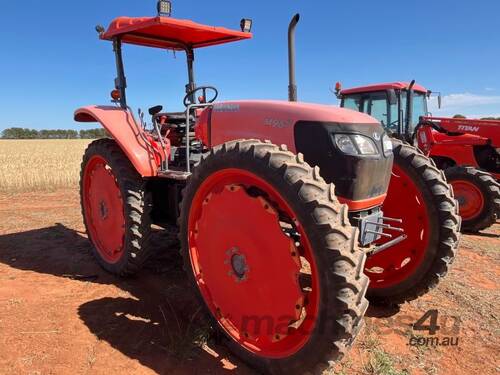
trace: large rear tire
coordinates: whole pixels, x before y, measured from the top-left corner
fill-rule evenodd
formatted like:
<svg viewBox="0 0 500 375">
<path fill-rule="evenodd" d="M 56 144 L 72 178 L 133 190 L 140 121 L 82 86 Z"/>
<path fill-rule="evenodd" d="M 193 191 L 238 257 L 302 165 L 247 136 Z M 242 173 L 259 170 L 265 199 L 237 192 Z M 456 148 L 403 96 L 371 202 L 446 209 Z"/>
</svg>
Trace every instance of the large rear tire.
<svg viewBox="0 0 500 375">
<path fill-rule="evenodd" d="M 211 150 L 194 171 L 184 192 L 179 223 L 183 257 L 188 276 L 207 313 L 212 325 L 229 348 L 246 362 L 263 372 L 275 374 L 301 374 L 309 371 L 316 374 L 341 357 L 360 329 L 368 303 L 364 297 L 369 279 L 362 273 L 366 254 L 357 248 L 357 230 L 349 225 L 346 206 L 339 203 L 334 194 L 334 186 L 326 184 L 320 176 L 318 167 L 313 168 L 304 162 L 302 155 L 295 155 L 282 148 L 255 140 L 241 140 L 226 143 Z"/>
<path fill-rule="evenodd" d="M 368 258 L 365 270 L 371 281 L 367 296 L 370 301 L 376 304 L 393 305 L 413 300 L 425 294 L 435 287 L 446 274 L 456 255 L 459 240 L 460 220 L 456 201 L 442 171 L 438 170 L 433 161 L 425 156 L 416 148 L 398 140 L 393 140 L 394 152 L 394 166 L 387 197 L 382 208 L 385 216 L 403 219 L 401 226 L 408 238 L 398 244 Z M 387 242 L 386 238 L 379 243 Z"/>
<path fill-rule="evenodd" d="M 145 186 L 146 182 L 140 176 L 115 141 L 110 139 L 100 139 L 91 143 L 86 150 L 82 162 L 80 184 L 80 194 L 83 219 L 89 239 L 93 244 L 92 253 L 102 267 L 109 272 L 121 276 L 131 275 L 138 271 L 148 256 L 148 240 L 151 228 L 150 212 L 151 208 L 151 197 Z"/>
<path fill-rule="evenodd" d="M 494 224 L 500 214 L 500 185 L 489 173 L 470 167 L 455 166 L 448 168 L 444 171 L 448 181 L 452 186 L 456 197 L 459 203 L 459 212 L 462 219 L 462 232 L 477 232 L 487 228 Z"/>
</svg>

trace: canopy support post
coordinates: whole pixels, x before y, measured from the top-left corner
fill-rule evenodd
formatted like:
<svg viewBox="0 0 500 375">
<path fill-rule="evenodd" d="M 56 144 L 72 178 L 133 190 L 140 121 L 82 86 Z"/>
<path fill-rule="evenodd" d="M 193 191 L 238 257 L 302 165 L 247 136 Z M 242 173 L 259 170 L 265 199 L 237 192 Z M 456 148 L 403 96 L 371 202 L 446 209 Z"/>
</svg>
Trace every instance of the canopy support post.
<svg viewBox="0 0 500 375">
<path fill-rule="evenodd" d="M 113 48 L 115 55 L 117 74 L 115 81 L 115 88 L 120 91 L 120 100 L 119 98 L 120 105 L 123 109 L 127 109 L 126 96 L 126 79 L 124 71 L 124 67 L 122 53 L 122 41 L 118 38 L 113 38 Z"/>
<path fill-rule="evenodd" d="M 187 47 L 187 45 L 185 49 L 187 58 L 188 79 L 188 83 L 186 86 L 186 93 L 193 92 L 196 87 L 196 85 L 194 81 L 194 67 L 193 69 L 194 61 L 194 51 L 192 47 Z M 192 104 L 196 103 L 193 93 L 189 99 Z"/>
</svg>

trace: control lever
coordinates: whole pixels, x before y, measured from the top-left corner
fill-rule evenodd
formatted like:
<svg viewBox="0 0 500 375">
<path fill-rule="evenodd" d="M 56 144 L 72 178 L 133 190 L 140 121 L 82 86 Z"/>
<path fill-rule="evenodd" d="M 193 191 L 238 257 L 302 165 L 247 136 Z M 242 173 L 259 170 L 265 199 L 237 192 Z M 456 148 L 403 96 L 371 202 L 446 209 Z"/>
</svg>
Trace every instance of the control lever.
<svg viewBox="0 0 500 375">
<path fill-rule="evenodd" d="M 146 124 L 144 120 L 144 113 L 139 107 L 138 112 L 138 116 L 140 120 L 142 128 L 145 130 L 146 128 Z"/>
<path fill-rule="evenodd" d="M 160 127 L 158 123 L 157 114 L 163 110 L 163 106 L 160 105 L 149 108 L 148 112 L 152 116 L 152 120 L 153 126 L 157 136 L 157 138 L 160 143 L 163 152 L 162 159 L 159 172 L 168 172 L 168 159 L 167 161 L 168 155 L 166 149 L 166 145 L 162 135 Z M 144 116 L 144 113 L 141 114 Z"/>
</svg>

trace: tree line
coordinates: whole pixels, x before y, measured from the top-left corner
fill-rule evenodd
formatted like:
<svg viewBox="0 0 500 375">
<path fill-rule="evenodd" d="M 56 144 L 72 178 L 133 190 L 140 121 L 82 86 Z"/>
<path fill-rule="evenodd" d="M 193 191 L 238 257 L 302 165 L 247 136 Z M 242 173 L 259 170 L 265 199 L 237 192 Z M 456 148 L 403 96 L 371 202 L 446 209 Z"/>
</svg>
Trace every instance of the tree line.
<svg viewBox="0 0 500 375">
<path fill-rule="evenodd" d="M 500 117 L 494 118 L 496 117 L 483 117 L 485 118 L 480 118 L 480 120 L 500 120 Z M 466 116 L 459 114 L 457 114 L 453 116 L 453 118 L 462 119 L 466 119 Z"/>
<path fill-rule="evenodd" d="M 4 139 L 93 139 L 102 138 L 107 136 L 105 129 L 101 128 L 82 130 L 78 131 L 74 130 L 57 129 L 53 130 L 39 130 L 17 127 L 14 127 L 3 130 L 1 133 L 1 138 Z"/>
</svg>

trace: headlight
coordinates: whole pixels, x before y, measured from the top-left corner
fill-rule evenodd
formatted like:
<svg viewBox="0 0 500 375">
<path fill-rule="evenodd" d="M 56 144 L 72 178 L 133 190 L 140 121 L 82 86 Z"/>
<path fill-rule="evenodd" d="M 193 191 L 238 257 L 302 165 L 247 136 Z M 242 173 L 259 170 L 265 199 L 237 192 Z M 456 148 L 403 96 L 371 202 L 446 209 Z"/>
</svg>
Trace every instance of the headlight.
<svg viewBox="0 0 500 375">
<path fill-rule="evenodd" d="M 340 134 L 336 134 L 334 137 L 337 147 L 344 153 L 350 155 L 357 155 L 359 154 L 353 142 L 349 136 L 347 135 Z"/>
<path fill-rule="evenodd" d="M 383 152 L 386 157 L 392 154 L 393 152 L 393 146 L 391 138 L 386 134 L 384 134 L 382 138 Z"/>
<path fill-rule="evenodd" d="M 335 134 L 334 136 L 335 142 L 338 148 L 344 153 L 348 155 L 379 155 L 375 144 L 370 138 L 360 135 Z"/>
<path fill-rule="evenodd" d="M 373 141 L 369 138 L 364 136 L 358 135 L 354 135 L 353 137 L 358 148 L 360 152 L 360 154 L 365 155 L 377 155 L 378 153 L 376 146 Z"/>
</svg>

